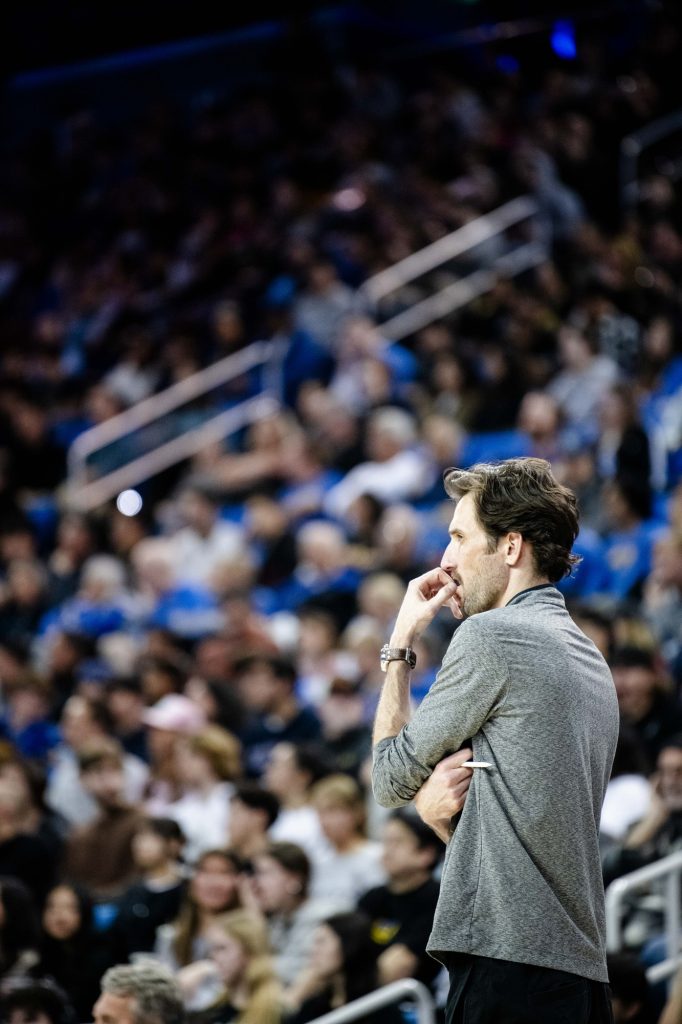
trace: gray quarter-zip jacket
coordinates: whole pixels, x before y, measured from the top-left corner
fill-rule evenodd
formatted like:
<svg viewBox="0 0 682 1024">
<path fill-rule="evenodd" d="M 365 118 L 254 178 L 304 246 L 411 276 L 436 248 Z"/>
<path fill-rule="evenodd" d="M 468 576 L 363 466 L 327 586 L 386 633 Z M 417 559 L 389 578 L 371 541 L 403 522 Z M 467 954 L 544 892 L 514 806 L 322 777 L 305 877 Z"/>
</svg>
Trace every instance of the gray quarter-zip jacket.
<svg viewBox="0 0 682 1024">
<path fill-rule="evenodd" d="M 375 745 L 372 784 L 377 802 L 390 808 L 409 802 L 440 760 L 472 739 L 474 759 L 493 763 L 491 769 L 475 769 L 467 799 L 445 854 L 439 901 L 427 950 L 439 960 L 448 950 L 559 969 L 606 982 L 604 895 L 598 845 L 599 818 L 618 738 L 618 706 L 611 673 L 601 654 L 569 617 L 562 594 L 549 584 L 517 594 L 505 607 L 473 615 L 456 630 L 433 687 L 400 733 Z"/>
</svg>

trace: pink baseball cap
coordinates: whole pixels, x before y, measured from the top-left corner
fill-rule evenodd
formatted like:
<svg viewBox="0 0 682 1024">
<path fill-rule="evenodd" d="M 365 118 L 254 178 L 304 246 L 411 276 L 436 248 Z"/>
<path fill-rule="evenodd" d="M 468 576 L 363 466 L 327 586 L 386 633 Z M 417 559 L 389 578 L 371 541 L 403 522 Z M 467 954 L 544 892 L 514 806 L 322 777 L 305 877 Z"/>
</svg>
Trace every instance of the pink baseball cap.
<svg viewBox="0 0 682 1024">
<path fill-rule="evenodd" d="M 189 735 L 196 735 L 206 724 L 206 717 L 204 711 L 196 702 L 181 694 L 168 694 L 144 712 L 142 718 L 144 723 L 154 728 Z"/>
</svg>

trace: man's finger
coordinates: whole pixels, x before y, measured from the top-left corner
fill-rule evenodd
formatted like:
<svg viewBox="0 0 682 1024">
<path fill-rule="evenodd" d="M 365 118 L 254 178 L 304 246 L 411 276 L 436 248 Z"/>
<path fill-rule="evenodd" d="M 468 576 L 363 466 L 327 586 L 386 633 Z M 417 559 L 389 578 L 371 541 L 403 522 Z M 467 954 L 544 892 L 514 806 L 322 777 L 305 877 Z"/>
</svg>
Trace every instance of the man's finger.
<svg viewBox="0 0 682 1024">
<path fill-rule="evenodd" d="M 473 751 L 469 748 L 465 748 L 450 755 L 440 761 L 437 767 L 444 769 L 449 769 L 461 767 L 462 764 L 473 757 Z"/>
</svg>

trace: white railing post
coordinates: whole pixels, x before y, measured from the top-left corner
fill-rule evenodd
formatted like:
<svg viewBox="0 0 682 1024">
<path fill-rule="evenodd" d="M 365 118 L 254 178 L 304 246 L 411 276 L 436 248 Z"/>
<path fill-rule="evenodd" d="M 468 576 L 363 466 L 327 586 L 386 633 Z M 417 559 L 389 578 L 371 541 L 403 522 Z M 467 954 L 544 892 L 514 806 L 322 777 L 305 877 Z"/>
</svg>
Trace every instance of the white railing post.
<svg viewBox="0 0 682 1024">
<path fill-rule="evenodd" d="M 638 163 L 642 152 L 660 140 L 682 128 L 682 110 L 678 110 L 646 125 L 637 131 L 626 136 L 621 140 L 619 165 L 620 193 L 621 204 L 624 210 L 635 204 L 639 196 L 638 169 Z"/>
<path fill-rule="evenodd" d="M 681 961 L 680 952 L 681 929 L 680 918 L 680 875 L 682 871 L 682 851 L 678 851 L 649 865 L 631 872 L 612 882 L 606 891 L 606 939 L 608 952 L 618 952 L 622 945 L 622 904 L 626 895 L 641 888 L 651 882 L 661 879 L 665 879 L 666 897 L 664 909 L 665 931 L 667 942 L 667 955 L 664 961 L 650 968 L 647 972 L 647 976 L 652 982 L 671 975 Z"/>
<path fill-rule="evenodd" d="M 350 1003 L 329 1012 L 313 1020 L 310 1024 L 348 1024 L 388 1005 L 407 999 L 413 1000 L 416 1006 L 418 1024 L 434 1024 L 435 1019 L 433 998 L 424 984 L 415 979 L 407 978 L 386 985 Z"/>
</svg>

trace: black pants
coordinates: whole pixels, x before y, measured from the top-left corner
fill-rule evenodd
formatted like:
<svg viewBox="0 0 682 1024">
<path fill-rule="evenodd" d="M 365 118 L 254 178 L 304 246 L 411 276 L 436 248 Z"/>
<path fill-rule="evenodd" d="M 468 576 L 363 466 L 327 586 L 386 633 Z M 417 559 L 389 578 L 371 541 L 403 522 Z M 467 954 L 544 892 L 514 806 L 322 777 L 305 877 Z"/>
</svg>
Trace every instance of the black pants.
<svg viewBox="0 0 682 1024">
<path fill-rule="evenodd" d="M 450 980 L 450 987 L 446 1009 L 446 1024 L 614 1024 L 608 986 L 571 973 L 508 961 L 463 954 L 450 954 L 447 964 Z"/>
</svg>

